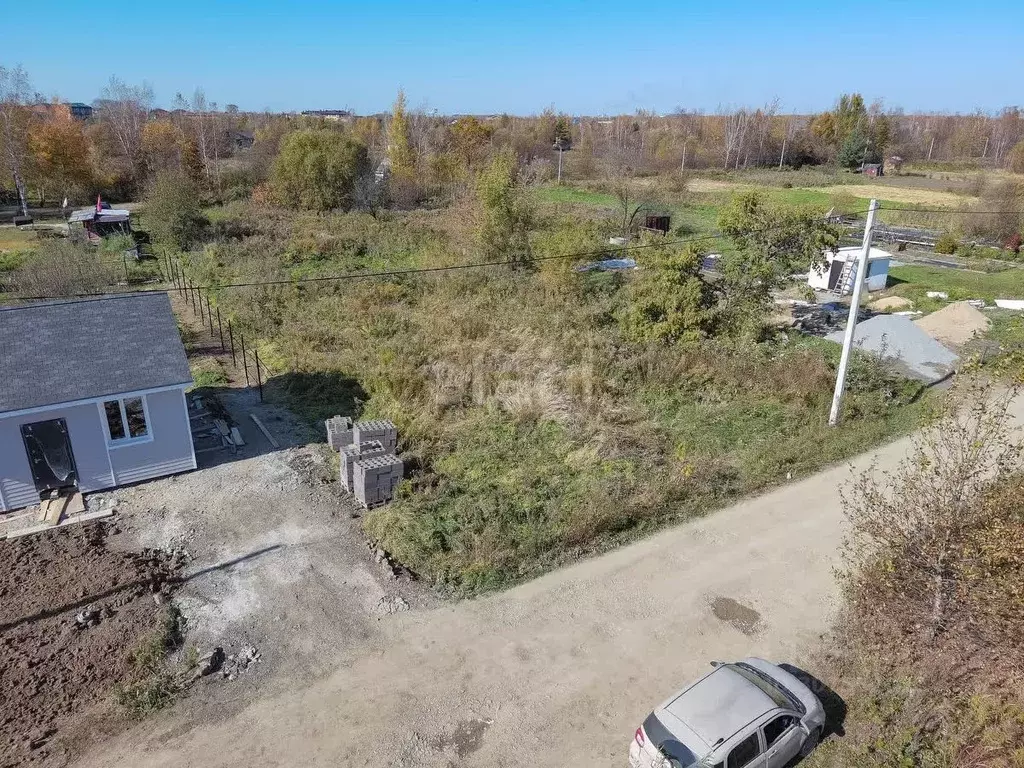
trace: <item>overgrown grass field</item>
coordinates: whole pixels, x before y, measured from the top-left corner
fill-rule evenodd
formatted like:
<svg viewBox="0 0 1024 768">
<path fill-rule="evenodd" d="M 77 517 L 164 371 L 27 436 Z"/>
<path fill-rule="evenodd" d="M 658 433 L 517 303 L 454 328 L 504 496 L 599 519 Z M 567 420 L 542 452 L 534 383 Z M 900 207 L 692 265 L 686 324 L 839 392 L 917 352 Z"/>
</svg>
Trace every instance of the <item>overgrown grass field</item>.
<svg viewBox="0 0 1024 768">
<path fill-rule="evenodd" d="M 467 594 L 498 588 L 814 470 L 911 429 L 927 404 L 916 386 L 890 376 L 859 356 L 855 362 L 845 424 L 837 430 L 826 427 L 837 347 L 784 334 L 767 343 L 715 340 L 689 345 L 639 344 L 624 337 L 621 322 L 631 275 L 575 272 L 576 259 L 542 261 L 536 269 L 489 268 L 390 278 L 212 291 L 218 306 L 261 342 L 261 355 L 281 374 L 266 389 L 314 422 L 334 413 L 394 419 L 408 476 L 395 502 L 364 515 L 366 531 L 403 562 L 442 589 Z M 332 275 L 371 270 L 452 265 L 480 260 L 472 233 L 472 211 L 458 204 L 443 210 L 380 214 L 299 214 L 236 203 L 215 213 L 216 241 L 184 257 L 191 277 L 202 285 Z M 538 257 L 598 249 L 617 228 L 613 216 L 581 216 L 562 205 L 608 199 L 551 188 L 536 193 L 543 201 L 529 238 Z M 712 218 L 705 202 L 679 200 L 676 210 L 699 232 Z"/>
</svg>

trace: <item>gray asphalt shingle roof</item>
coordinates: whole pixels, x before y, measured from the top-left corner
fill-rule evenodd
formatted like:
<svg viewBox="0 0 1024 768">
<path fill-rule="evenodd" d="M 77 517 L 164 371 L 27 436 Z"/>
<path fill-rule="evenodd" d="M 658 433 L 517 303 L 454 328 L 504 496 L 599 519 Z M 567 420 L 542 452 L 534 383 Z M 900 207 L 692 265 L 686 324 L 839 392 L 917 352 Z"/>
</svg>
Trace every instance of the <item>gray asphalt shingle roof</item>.
<svg viewBox="0 0 1024 768">
<path fill-rule="evenodd" d="M 161 291 L 27 304 L 0 308 L 0 413 L 192 382 L 192 377 L 167 293 Z"/>
</svg>

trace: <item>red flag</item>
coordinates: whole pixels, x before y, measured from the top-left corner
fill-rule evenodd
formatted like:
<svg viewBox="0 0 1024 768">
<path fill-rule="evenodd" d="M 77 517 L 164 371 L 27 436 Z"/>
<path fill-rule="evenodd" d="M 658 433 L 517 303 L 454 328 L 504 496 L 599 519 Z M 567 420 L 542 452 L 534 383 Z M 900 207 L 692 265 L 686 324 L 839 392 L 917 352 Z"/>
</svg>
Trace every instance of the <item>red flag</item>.
<svg viewBox="0 0 1024 768">
<path fill-rule="evenodd" d="M 100 213 L 102 209 L 101 202 L 101 197 L 98 193 L 96 204 L 96 213 Z"/>
</svg>

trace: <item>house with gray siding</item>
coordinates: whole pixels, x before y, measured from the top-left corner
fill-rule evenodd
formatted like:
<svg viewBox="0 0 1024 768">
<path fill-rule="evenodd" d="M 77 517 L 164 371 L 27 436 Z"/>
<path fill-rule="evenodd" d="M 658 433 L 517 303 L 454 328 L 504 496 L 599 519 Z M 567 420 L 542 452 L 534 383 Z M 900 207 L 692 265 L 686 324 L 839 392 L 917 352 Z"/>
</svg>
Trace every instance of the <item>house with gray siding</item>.
<svg viewBox="0 0 1024 768">
<path fill-rule="evenodd" d="M 92 492 L 197 468 L 185 393 L 193 381 L 167 293 L 162 291 L 0 306 L 0 512 L 37 504 L 42 496 L 56 492 Z"/>
</svg>

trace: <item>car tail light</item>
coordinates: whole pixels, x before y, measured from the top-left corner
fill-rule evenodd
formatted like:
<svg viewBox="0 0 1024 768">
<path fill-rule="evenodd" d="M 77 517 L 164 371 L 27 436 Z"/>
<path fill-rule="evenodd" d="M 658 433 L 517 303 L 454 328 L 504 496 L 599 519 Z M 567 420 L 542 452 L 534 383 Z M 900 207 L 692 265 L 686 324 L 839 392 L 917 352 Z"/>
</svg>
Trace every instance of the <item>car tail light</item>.
<svg viewBox="0 0 1024 768">
<path fill-rule="evenodd" d="M 645 743 L 645 735 L 642 726 L 641 726 L 636 729 L 634 738 L 639 747 L 643 747 Z"/>
</svg>

